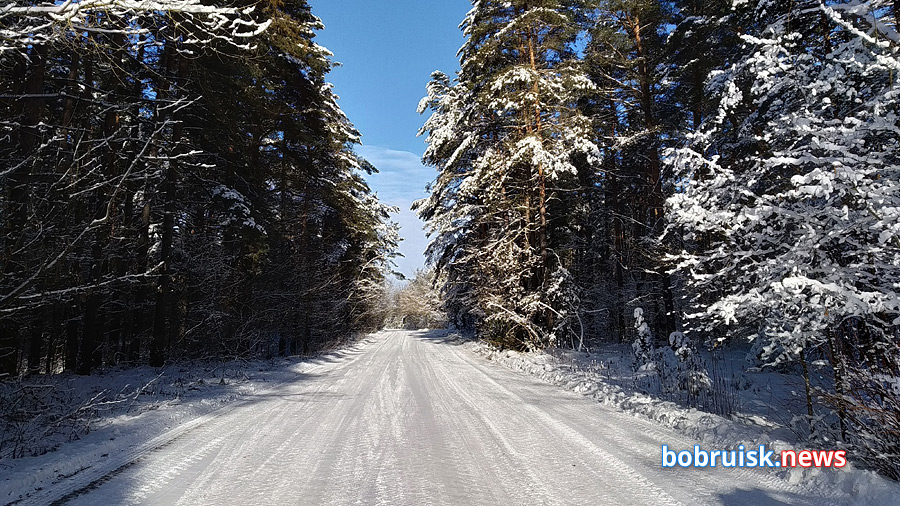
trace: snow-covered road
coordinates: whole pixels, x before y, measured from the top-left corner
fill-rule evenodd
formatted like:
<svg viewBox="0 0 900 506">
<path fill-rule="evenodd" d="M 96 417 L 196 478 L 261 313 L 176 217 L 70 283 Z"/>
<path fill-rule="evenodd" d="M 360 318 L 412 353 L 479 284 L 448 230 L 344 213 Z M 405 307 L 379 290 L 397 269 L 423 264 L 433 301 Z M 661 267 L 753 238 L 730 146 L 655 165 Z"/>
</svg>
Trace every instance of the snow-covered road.
<svg viewBox="0 0 900 506">
<path fill-rule="evenodd" d="M 696 443 L 660 426 L 604 407 L 593 401 L 485 361 L 461 346 L 444 340 L 438 332 L 382 331 L 348 358 L 318 368 L 303 379 L 280 386 L 177 432 L 164 443 L 135 454 L 126 466 L 68 489 L 65 498 L 42 496 L 65 504 L 148 504 L 169 505 L 284 504 L 322 505 L 345 504 L 461 505 L 552 504 L 582 505 L 707 504 L 830 504 L 842 501 L 786 483 L 765 470 L 725 469 L 661 469 L 659 447 L 690 448 Z"/>
</svg>

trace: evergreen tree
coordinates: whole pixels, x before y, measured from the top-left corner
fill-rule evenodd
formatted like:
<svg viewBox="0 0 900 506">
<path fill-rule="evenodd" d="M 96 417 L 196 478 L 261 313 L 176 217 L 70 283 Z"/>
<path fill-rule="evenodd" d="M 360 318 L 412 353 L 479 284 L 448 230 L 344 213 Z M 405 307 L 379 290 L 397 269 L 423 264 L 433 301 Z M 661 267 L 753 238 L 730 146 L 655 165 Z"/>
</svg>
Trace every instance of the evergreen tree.
<svg viewBox="0 0 900 506">
<path fill-rule="evenodd" d="M 0 293 L 0 375 L 75 370 L 85 375 L 96 367 L 125 361 L 158 365 L 180 358 L 306 352 L 380 324 L 384 309 L 377 303 L 397 245 L 396 228 L 387 223 L 390 209 L 379 203 L 360 175 L 375 170 L 351 152 L 359 136 L 340 109 L 325 77 L 332 65 L 329 52 L 312 41 L 321 24 L 305 1 L 214 3 L 189 0 L 160 6 L 131 1 L 55 3 L 17 2 L 3 8 L 0 77 L 3 139 L 0 143 L 0 204 L 3 212 Z"/>
<path fill-rule="evenodd" d="M 671 160 L 686 186 L 669 200 L 675 230 L 684 231 L 689 246 L 678 258 L 695 305 L 693 329 L 715 335 L 730 327 L 733 334 L 763 341 L 763 361 L 772 364 L 799 363 L 806 383 L 810 424 L 814 413 L 808 362 L 811 355 L 831 358 L 841 429 L 845 429 L 849 367 L 863 383 L 860 412 L 876 413 L 886 406 L 866 405 L 878 398 L 893 403 L 879 393 L 882 375 L 897 370 L 896 340 L 900 326 L 898 210 L 900 206 L 900 167 L 897 147 L 897 32 L 881 19 L 859 13 L 885 12 L 883 3 L 854 1 L 829 4 L 798 3 L 781 15 L 757 11 L 759 31 L 742 34 L 746 46 L 739 59 L 711 78 L 709 88 L 718 99 L 718 110 L 706 118 L 698 132 L 688 135 L 689 145 L 674 152 Z M 874 438 L 883 454 L 893 452 L 883 438 Z M 896 427 L 896 420 L 889 417 L 878 423 Z"/>
<path fill-rule="evenodd" d="M 590 304 L 610 307 L 609 329 L 613 335 L 624 337 L 633 308 L 626 307 L 628 301 L 644 298 L 649 299 L 641 304 L 656 335 L 667 335 L 676 329 L 676 317 L 670 277 L 660 266 L 657 238 L 665 223 L 663 202 L 670 178 L 663 171 L 661 151 L 670 140 L 677 109 L 667 98 L 668 88 L 666 78 L 672 65 L 667 60 L 667 27 L 674 21 L 670 5 L 656 0 L 616 0 L 593 2 L 589 13 L 585 61 L 588 74 L 599 91 L 582 105 L 592 119 L 605 157 L 597 172 L 596 183 L 603 197 L 596 199 L 591 213 L 605 224 L 606 237 L 597 236 L 595 240 L 607 257 L 594 263 L 607 274 L 599 280 L 606 288 L 600 291 L 600 301 Z"/>
<path fill-rule="evenodd" d="M 462 23 L 467 40 L 460 52 L 461 70 L 455 82 L 437 73 L 420 108 L 434 111 L 422 131 L 429 134 L 425 161 L 440 170 L 432 197 L 417 206 L 436 237 L 428 251 L 434 264 L 448 272 L 445 294 L 460 306 L 453 316 L 474 315 L 485 335 L 509 347 L 537 348 L 556 343 L 569 332 L 573 314 L 577 309 L 577 294 L 569 272 L 574 254 L 569 200 L 577 189 L 575 157 L 597 157 L 597 148 L 591 141 L 590 122 L 572 106 L 593 87 L 579 65 L 574 46 L 578 32 L 574 19 L 575 6 L 562 2 L 506 2 L 478 1 Z"/>
</svg>

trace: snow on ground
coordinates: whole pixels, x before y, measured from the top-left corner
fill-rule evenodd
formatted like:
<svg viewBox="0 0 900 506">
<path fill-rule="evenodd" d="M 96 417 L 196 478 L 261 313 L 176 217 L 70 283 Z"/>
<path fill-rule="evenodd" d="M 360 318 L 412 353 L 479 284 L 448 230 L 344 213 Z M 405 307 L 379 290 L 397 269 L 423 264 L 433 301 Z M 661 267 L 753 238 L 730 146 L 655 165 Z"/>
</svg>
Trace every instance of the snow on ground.
<svg viewBox="0 0 900 506">
<path fill-rule="evenodd" d="M 700 442 L 701 447 L 707 449 L 733 449 L 742 444 L 749 446 L 764 444 L 778 452 L 785 450 L 816 449 L 805 447 L 796 433 L 789 427 L 791 416 L 787 412 L 799 412 L 803 403 L 802 385 L 797 377 L 754 369 L 737 375 L 737 380 L 742 386 L 729 391 L 735 412 L 727 418 L 647 394 L 641 376 L 631 370 L 631 349 L 627 345 L 611 346 L 601 353 L 590 353 L 559 349 L 530 353 L 498 349 L 482 341 L 471 340 L 456 336 L 471 351 L 507 368 L 534 376 L 545 382 L 583 395 L 641 418 L 652 420 Z M 781 468 L 770 472 L 793 484 L 803 483 L 819 488 L 836 490 L 872 504 L 896 504 L 900 493 L 900 484 L 888 480 L 871 471 L 858 469 L 851 464 L 842 469 L 796 468 Z M 742 350 L 735 350 L 723 359 L 728 372 L 740 369 L 735 363 L 743 360 Z"/>
<path fill-rule="evenodd" d="M 2 424 L 4 444 L 0 448 L 0 504 L 14 503 L 20 496 L 59 485 L 93 468 L 106 469 L 127 461 L 127 456 L 139 454 L 170 441 L 181 433 L 189 430 L 283 384 L 301 380 L 333 364 L 346 360 L 373 340 L 369 337 L 352 346 L 322 353 L 310 358 L 279 358 L 268 360 L 181 363 L 160 368 L 142 367 L 125 369 L 117 368 L 100 371 L 91 376 L 63 375 L 37 378 L 19 383 L 0 384 L 0 397 L 6 400 L 20 398 L 16 393 L 22 389 L 43 392 L 39 408 L 48 412 L 37 423 Z M 27 457 L 10 459 L 13 451 Z"/>
<path fill-rule="evenodd" d="M 198 385 L 203 370 L 184 375 L 192 378 L 180 396 L 168 402 L 155 401 L 99 422 L 91 433 L 44 455 L 0 462 L 0 504 L 114 504 L 119 505 L 336 504 L 559 504 L 674 505 L 765 504 L 895 504 L 897 487 L 861 471 L 831 470 L 805 474 L 746 468 L 688 469 L 660 467 L 660 445 L 689 449 L 699 439 L 708 447 L 765 439 L 766 431 L 631 393 L 603 381 L 603 369 L 592 370 L 568 354 L 519 354 L 494 350 L 482 344 L 454 339 L 443 332 L 382 331 L 347 349 L 310 360 L 249 363 L 223 376 L 243 378 L 219 389 L 220 370 Z M 97 380 L 107 389 L 147 378 L 143 373 L 125 371 Z M 184 385 L 172 376 L 156 384 Z"/>
</svg>

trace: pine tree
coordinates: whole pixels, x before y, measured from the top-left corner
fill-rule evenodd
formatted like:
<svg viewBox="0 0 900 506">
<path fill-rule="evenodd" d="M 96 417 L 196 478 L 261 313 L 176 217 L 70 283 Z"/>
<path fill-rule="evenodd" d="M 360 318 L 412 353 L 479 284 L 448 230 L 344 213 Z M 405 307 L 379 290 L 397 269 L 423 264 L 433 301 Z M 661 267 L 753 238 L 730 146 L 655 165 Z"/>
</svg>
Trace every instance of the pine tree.
<svg viewBox="0 0 900 506">
<path fill-rule="evenodd" d="M 894 344 L 900 323 L 900 300 L 896 284 L 900 277 L 900 241 L 897 237 L 900 175 L 897 153 L 898 104 L 896 95 L 898 59 L 896 31 L 878 19 L 857 15 L 861 12 L 885 12 L 879 2 L 843 2 L 827 5 L 800 3 L 780 15 L 757 13 L 759 30 L 742 35 L 746 46 L 738 61 L 712 77 L 709 88 L 718 99 L 718 108 L 689 139 L 689 146 L 675 151 L 670 159 L 686 186 L 669 200 L 675 229 L 685 232 L 688 248 L 678 257 L 695 304 L 693 330 L 709 333 L 721 332 L 730 326 L 738 335 L 764 340 L 763 359 L 770 364 L 799 363 L 806 380 L 809 418 L 814 414 L 808 356 L 828 356 L 832 361 L 841 425 L 845 417 L 848 354 L 861 370 L 896 370 Z M 881 360 L 867 354 L 884 349 Z"/>
<path fill-rule="evenodd" d="M 167 10 L 139 2 L 12 3 L 2 11 L 0 127 L 5 133 L 0 146 L 0 205 L 3 211 L 0 293 L 0 375 L 75 370 L 84 374 L 99 366 L 123 362 L 160 364 L 181 358 L 305 352 L 379 324 L 384 310 L 377 304 L 398 240 L 383 207 L 360 176 L 374 169 L 352 154 L 359 135 L 341 111 L 325 78 L 332 65 L 330 53 L 312 40 L 322 26 L 305 1 L 215 3 L 192 1 L 172 3 Z"/>
<path fill-rule="evenodd" d="M 653 304 L 643 304 L 650 324 L 658 335 L 667 335 L 677 327 L 671 278 L 660 265 L 657 239 L 665 223 L 663 203 L 670 179 L 663 171 L 661 151 L 669 141 L 676 110 L 666 98 L 666 77 L 671 65 L 667 61 L 666 30 L 673 20 L 670 4 L 655 0 L 594 1 L 587 20 L 586 69 L 598 90 L 583 106 L 591 117 L 605 158 L 598 168 L 597 184 L 603 196 L 597 199 L 592 212 L 605 226 L 606 238 L 597 237 L 598 250 L 607 251 L 606 258 L 597 262 L 608 274 L 601 277 L 607 288 L 601 291 L 599 304 L 610 309 L 610 331 L 615 336 L 624 337 L 631 308 L 625 302 L 646 297 Z"/>
<path fill-rule="evenodd" d="M 578 6 L 562 2 L 505 2 L 477 1 L 462 24 L 467 41 L 460 51 L 461 70 L 455 83 L 437 73 L 420 109 L 431 108 L 434 113 L 422 130 L 429 133 L 425 161 L 440 171 L 431 199 L 418 205 L 421 216 L 428 220 L 436 238 L 429 251 L 434 264 L 449 271 L 445 293 L 461 303 L 461 314 L 475 315 L 484 334 L 510 347 L 533 348 L 554 344 L 570 330 L 572 314 L 577 310 L 577 297 L 569 270 L 573 258 L 572 212 L 566 199 L 576 191 L 576 156 L 597 157 L 588 121 L 572 106 L 593 87 L 582 71 L 574 47 L 578 30 L 573 18 Z M 453 252 L 455 243 L 463 247 Z"/>
</svg>

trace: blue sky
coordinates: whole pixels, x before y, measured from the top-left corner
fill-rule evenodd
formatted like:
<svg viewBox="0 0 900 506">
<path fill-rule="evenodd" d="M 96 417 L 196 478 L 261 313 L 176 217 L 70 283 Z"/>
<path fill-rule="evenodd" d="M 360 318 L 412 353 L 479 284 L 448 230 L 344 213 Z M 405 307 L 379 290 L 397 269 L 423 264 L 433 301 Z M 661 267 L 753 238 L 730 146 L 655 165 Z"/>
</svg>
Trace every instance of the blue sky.
<svg viewBox="0 0 900 506">
<path fill-rule="evenodd" d="M 426 195 L 424 187 L 437 175 L 432 167 L 423 167 L 420 160 L 425 147 L 424 137 L 415 137 L 426 116 L 417 114 L 416 110 L 432 71 L 440 70 L 452 76 L 459 67 L 456 53 L 465 41 L 458 26 L 471 6 L 469 0 L 310 0 L 313 13 L 324 21 L 325 29 L 316 36 L 316 42 L 328 48 L 342 65 L 334 70 L 328 78 L 341 98 L 339 104 L 362 135 L 363 145 L 356 150 L 379 169 L 380 173 L 369 178 L 369 183 L 383 202 L 400 207 L 401 213 L 394 218 L 402 227 L 401 252 L 406 256 L 397 260 L 399 270 L 408 276 L 424 264 L 423 252 L 427 244 L 421 223 L 409 209 L 412 202 Z"/>
</svg>

